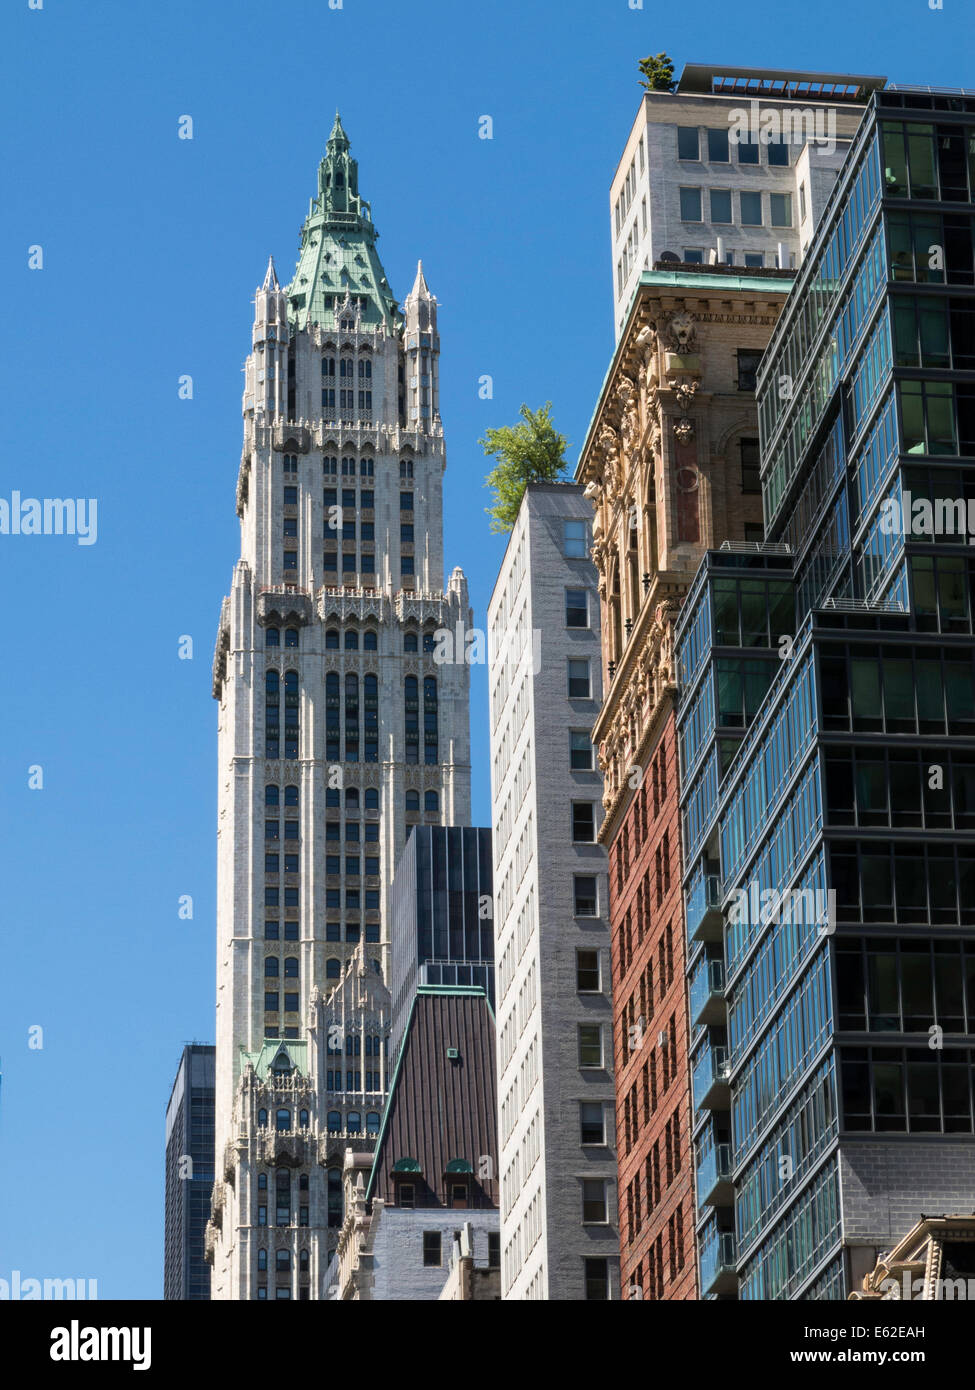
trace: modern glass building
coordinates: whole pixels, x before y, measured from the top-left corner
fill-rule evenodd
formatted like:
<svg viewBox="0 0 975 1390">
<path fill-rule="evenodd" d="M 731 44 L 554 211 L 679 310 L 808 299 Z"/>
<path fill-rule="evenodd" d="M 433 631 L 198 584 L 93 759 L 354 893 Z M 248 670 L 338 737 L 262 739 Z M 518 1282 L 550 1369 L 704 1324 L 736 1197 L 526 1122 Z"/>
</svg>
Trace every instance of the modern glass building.
<svg viewBox="0 0 975 1390">
<path fill-rule="evenodd" d="M 487 828 L 413 824 L 391 886 L 392 993 L 392 1049 L 395 1057 L 419 985 L 480 987 L 495 1008 L 491 829 Z"/>
<path fill-rule="evenodd" d="M 679 733 L 699 1259 L 702 1298 L 842 1299 L 924 1213 L 970 1210 L 975 1187 L 972 1063 L 975 1058 L 975 583 L 968 516 L 975 489 L 975 94 L 891 88 L 874 94 L 764 359 L 758 383 L 766 543 L 709 552 L 686 599 L 677 635 L 680 680 Z"/>
<path fill-rule="evenodd" d="M 215 1046 L 195 1043 L 185 1045 L 166 1112 L 166 1161 L 164 1299 L 201 1302 L 210 1298 L 210 1269 L 204 1258 L 204 1237 L 214 1180 Z"/>
</svg>

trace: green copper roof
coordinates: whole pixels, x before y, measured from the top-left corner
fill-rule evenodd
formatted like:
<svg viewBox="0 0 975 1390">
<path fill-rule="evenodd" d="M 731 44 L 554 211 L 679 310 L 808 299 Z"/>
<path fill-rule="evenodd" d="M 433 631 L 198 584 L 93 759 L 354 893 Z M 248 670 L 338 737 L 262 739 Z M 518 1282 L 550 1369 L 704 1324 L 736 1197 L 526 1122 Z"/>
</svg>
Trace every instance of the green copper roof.
<svg viewBox="0 0 975 1390">
<path fill-rule="evenodd" d="M 264 1081 L 273 1070 L 275 1060 L 281 1052 L 287 1053 L 292 1065 L 304 1076 L 309 1075 L 308 1048 L 308 1041 L 289 1039 L 265 1039 L 259 1052 L 251 1052 L 241 1049 L 242 1070 L 250 1062 L 257 1076 Z"/>
<path fill-rule="evenodd" d="M 398 330 L 403 322 L 375 246 L 378 236 L 371 219 L 370 205 L 359 194 L 357 161 L 350 156 L 348 137 L 337 114 L 318 173 L 318 190 L 302 228 L 298 262 L 288 291 L 293 325 L 300 330 L 315 322 L 325 328 L 338 329 L 342 306 L 362 302 L 361 325 L 372 328 L 384 322 L 389 330 Z"/>
</svg>

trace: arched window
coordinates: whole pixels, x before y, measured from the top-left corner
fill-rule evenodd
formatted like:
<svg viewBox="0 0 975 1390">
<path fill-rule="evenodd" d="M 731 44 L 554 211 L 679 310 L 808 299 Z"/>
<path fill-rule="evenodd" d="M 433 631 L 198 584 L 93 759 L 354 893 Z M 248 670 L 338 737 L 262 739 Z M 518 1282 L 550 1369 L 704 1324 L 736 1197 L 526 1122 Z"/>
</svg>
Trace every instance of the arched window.
<svg viewBox="0 0 975 1390">
<path fill-rule="evenodd" d="M 270 627 L 265 630 L 265 643 L 266 647 L 280 647 L 280 631 L 276 628 Z"/>
<path fill-rule="evenodd" d="M 350 762 L 359 762 L 359 688 L 358 677 L 352 673 L 347 673 L 345 679 L 345 761 Z"/>
<path fill-rule="evenodd" d="M 363 679 L 364 744 L 364 760 L 371 763 L 378 761 L 378 676 L 368 672 Z"/>
<path fill-rule="evenodd" d="M 340 757 L 340 681 L 338 673 L 331 672 L 326 674 L 325 683 L 325 719 L 326 757 L 332 762 L 337 762 Z"/>
<path fill-rule="evenodd" d="M 428 654 L 434 651 L 436 644 L 435 631 L 425 631 L 423 635 L 423 652 Z"/>
<path fill-rule="evenodd" d="M 342 1124 L 341 1113 L 336 1110 L 328 1111 L 327 1120 L 327 1128 L 329 1133 L 337 1133 L 341 1131 Z"/>
<path fill-rule="evenodd" d="M 340 959 L 332 957 L 327 959 L 326 964 L 326 979 L 336 979 L 340 978 L 341 968 Z"/>
<path fill-rule="evenodd" d="M 415 790 L 407 790 L 405 800 L 405 807 L 407 811 L 419 811 L 420 807 L 420 801 L 419 792 Z"/>
<path fill-rule="evenodd" d="M 369 1135 L 378 1135 L 380 1127 L 380 1116 L 378 1112 L 368 1112 L 366 1116 L 366 1133 Z"/>
<path fill-rule="evenodd" d="M 344 641 L 345 650 L 350 651 L 355 651 L 359 649 L 359 637 L 358 632 L 354 629 L 346 629 Z"/>
<path fill-rule="evenodd" d="M 276 1112 L 276 1128 L 277 1132 L 288 1132 L 291 1128 L 291 1111 L 285 1108 L 279 1108 Z"/>
<path fill-rule="evenodd" d="M 339 649 L 340 643 L 339 633 L 337 629 L 327 629 L 325 635 L 325 648 L 328 650 L 335 650 Z"/>
<path fill-rule="evenodd" d="M 264 971 L 265 977 L 271 978 L 275 978 L 279 976 L 279 961 L 277 957 L 273 956 L 269 956 L 265 958 L 265 967 Z"/>
<path fill-rule="evenodd" d="M 267 785 L 265 791 L 265 802 L 266 806 L 278 806 L 280 802 L 280 794 L 278 786 L 274 785 Z"/>
<path fill-rule="evenodd" d="M 439 797 L 436 790 L 426 790 L 424 796 L 424 809 L 428 812 L 435 812 L 439 811 Z"/>
<path fill-rule="evenodd" d="M 418 638 L 417 633 L 408 631 L 404 636 L 404 651 L 407 653 L 414 653 L 418 652 Z"/>
<path fill-rule="evenodd" d="M 277 1273 L 286 1273 L 291 1271 L 291 1255 L 289 1250 L 285 1249 L 278 1249 L 275 1253 L 275 1269 Z"/>
<path fill-rule="evenodd" d="M 363 634 L 363 650 L 368 651 L 376 651 L 378 647 L 378 642 L 377 633 L 373 630 L 366 630 Z"/>
<path fill-rule="evenodd" d="M 277 758 L 279 754 L 280 722 L 280 680 L 277 670 L 267 670 L 265 680 L 265 729 L 266 737 L 265 750 L 267 758 Z"/>
<path fill-rule="evenodd" d="M 258 1176 L 258 1189 L 263 1191 L 267 1190 L 268 1183 L 267 1172 L 261 1172 Z"/>
<path fill-rule="evenodd" d="M 435 764 L 439 761 L 438 746 L 438 700 L 437 681 L 433 676 L 426 676 L 424 680 L 424 762 L 428 765 Z"/>
<path fill-rule="evenodd" d="M 258 1271 L 263 1272 L 267 1270 L 267 1249 L 259 1249 L 258 1254 Z"/>
<path fill-rule="evenodd" d="M 370 360 L 364 358 L 359 360 L 358 369 L 358 373 L 360 378 L 371 380 L 372 376 L 372 364 Z"/>
<path fill-rule="evenodd" d="M 405 680 L 405 729 L 406 759 L 407 763 L 419 763 L 419 711 L 418 682 L 416 676 L 407 676 Z"/>
<path fill-rule="evenodd" d="M 298 648 L 299 644 L 299 631 L 295 628 L 290 628 L 285 630 L 285 648 Z"/>
<path fill-rule="evenodd" d="M 321 373 L 323 377 L 335 377 L 335 358 L 330 356 L 326 356 L 321 359 Z"/>
<path fill-rule="evenodd" d="M 292 957 L 286 957 L 284 963 L 284 974 L 286 978 L 297 978 L 299 974 L 299 965 L 298 958 Z"/>
<path fill-rule="evenodd" d="M 352 808 L 358 809 L 359 805 L 359 792 L 357 788 L 353 787 L 349 787 L 345 789 L 345 804 L 347 809 Z"/>
<path fill-rule="evenodd" d="M 268 1120 L 268 1113 L 266 1109 L 262 1108 L 258 1111 L 258 1127 L 266 1127 Z"/>
<path fill-rule="evenodd" d="M 307 1109 L 301 1109 L 299 1116 L 299 1127 L 303 1129 L 307 1128 L 309 1123 L 309 1113 Z"/>
<path fill-rule="evenodd" d="M 378 788 L 371 787 L 365 789 L 364 798 L 365 809 L 379 809 L 379 793 Z"/>
<path fill-rule="evenodd" d="M 298 758 L 299 710 L 299 679 L 297 671 L 287 671 L 285 675 L 284 687 L 285 691 L 285 714 L 284 757 L 289 758 Z"/>
<path fill-rule="evenodd" d="M 360 1112 L 352 1111 L 348 1113 L 346 1129 L 349 1134 L 357 1134 L 361 1133 L 361 1116 Z"/>
</svg>

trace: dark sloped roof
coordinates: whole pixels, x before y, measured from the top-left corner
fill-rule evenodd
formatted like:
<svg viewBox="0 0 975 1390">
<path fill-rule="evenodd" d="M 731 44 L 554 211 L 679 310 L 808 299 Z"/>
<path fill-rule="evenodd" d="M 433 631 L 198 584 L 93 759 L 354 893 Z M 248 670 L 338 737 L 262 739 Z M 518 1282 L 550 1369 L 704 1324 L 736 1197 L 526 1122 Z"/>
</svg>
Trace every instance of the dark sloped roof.
<svg viewBox="0 0 975 1390">
<path fill-rule="evenodd" d="M 473 1172 L 473 1194 L 476 1205 L 498 1206 L 497 1096 L 494 1019 L 483 991 L 462 987 L 420 986 L 415 997 L 396 1066 L 366 1195 L 394 1202 L 393 1164 L 408 1157 L 419 1161 L 426 1196 L 417 1191 L 417 1205 L 432 1206 L 442 1203 L 447 1165 L 453 1160 L 468 1160 Z M 448 1049 L 457 1049 L 457 1059 L 448 1057 Z"/>
</svg>

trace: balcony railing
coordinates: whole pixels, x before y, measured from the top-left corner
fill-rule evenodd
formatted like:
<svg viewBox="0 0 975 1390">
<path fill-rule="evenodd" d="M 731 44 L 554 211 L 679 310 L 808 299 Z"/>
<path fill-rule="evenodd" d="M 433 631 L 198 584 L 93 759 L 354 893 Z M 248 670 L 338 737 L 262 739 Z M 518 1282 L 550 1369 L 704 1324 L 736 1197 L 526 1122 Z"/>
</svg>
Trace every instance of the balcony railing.
<svg viewBox="0 0 975 1390">
<path fill-rule="evenodd" d="M 692 974 L 689 989 L 689 1001 L 691 1024 L 695 1027 L 705 1024 L 720 1022 L 724 1017 L 724 995 L 725 975 L 723 962 L 719 960 L 702 958 Z"/>
<path fill-rule="evenodd" d="M 712 1144 L 710 1149 L 702 1159 L 697 1169 L 697 1195 L 699 1212 L 707 1205 L 727 1205 L 733 1200 L 733 1191 L 730 1186 L 731 1178 L 731 1145 L 727 1143 Z"/>
<path fill-rule="evenodd" d="M 701 1291 L 704 1296 L 720 1291 L 735 1282 L 735 1239 L 733 1233 L 721 1232 L 702 1245 L 700 1259 L 701 1281 Z"/>
<path fill-rule="evenodd" d="M 705 874 L 699 879 L 688 897 L 686 911 L 688 943 L 707 940 L 720 940 L 722 935 L 722 920 L 720 908 L 721 892 L 720 877 L 715 874 Z"/>
<path fill-rule="evenodd" d="M 693 1095 L 695 1108 L 726 1109 L 728 1104 L 728 1084 L 730 1073 L 727 1046 L 706 1043 L 694 1068 L 693 1075 Z"/>
</svg>

